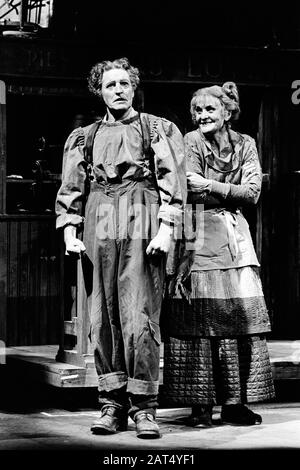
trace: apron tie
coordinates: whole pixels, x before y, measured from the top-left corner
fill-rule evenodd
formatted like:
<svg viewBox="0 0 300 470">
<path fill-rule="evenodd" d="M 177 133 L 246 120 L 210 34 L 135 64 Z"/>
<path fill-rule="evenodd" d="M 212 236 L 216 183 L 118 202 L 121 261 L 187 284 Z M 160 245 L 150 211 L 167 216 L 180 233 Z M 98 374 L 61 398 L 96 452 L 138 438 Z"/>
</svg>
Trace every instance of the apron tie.
<svg viewBox="0 0 300 470">
<path fill-rule="evenodd" d="M 231 212 L 224 211 L 223 213 L 225 218 L 225 222 L 227 227 L 228 238 L 229 248 L 233 261 L 237 258 L 239 250 L 238 243 L 237 243 L 235 227 L 236 227 L 238 223 L 236 219 L 236 215 L 231 213 Z"/>
</svg>

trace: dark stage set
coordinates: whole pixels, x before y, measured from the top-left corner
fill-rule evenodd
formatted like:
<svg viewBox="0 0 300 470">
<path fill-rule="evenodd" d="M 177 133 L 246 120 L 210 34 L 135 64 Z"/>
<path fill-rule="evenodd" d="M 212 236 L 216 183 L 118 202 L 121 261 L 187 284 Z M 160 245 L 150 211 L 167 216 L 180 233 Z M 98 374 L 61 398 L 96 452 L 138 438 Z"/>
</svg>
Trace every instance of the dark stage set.
<svg viewBox="0 0 300 470">
<path fill-rule="evenodd" d="M 65 258 L 62 237 L 55 229 L 54 201 L 61 179 L 63 145 L 70 131 L 76 127 L 94 122 L 103 112 L 103 106 L 88 92 L 86 78 L 91 67 L 101 60 L 126 57 L 141 70 L 141 85 L 135 97 L 135 109 L 171 119 L 184 134 L 192 129 L 189 106 L 192 93 L 202 86 L 234 81 L 239 87 L 242 113 L 235 130 L 255 137 L 263 171 L 263 185 L 259 204 L 246 212 L 261 267 L 261 277 L 272 324 L 272 333 L 269 338 L 274 376 L 280 399 L 299 401 L 300 356 L 300 181 L 299 142 L 300 102 L 300 5 L 255 5 L 251 2 L 234 5 L 197 2 L 133 2 L 120 6 L 108 2 L 50 1 L 0 2 L 0 337 L 0 343 L 6 351 L 0 355 L 0 376 L 4 407 L 21 414 L 32 407 L 35 401 L 43 407 L 49 397 L 58 409 L 60 401 L 72 410 L 79 406 L 86 408 L 95 403 L 96 375 L 88 338 L 88 321 L 81 291 L 82 275 L 76 261 Z M 20 378 L 24 381 L 24 395 L 20 403 L 16 404 Z M 175 435 L 169 446 L 176 446 Z M 129 449 L 134 449 L 134 443 L 130 441 Z M 14 12 L 17 18 L 8 21 Z M 121 444 L 126 448 L 126 438 Z"/>
</svg>

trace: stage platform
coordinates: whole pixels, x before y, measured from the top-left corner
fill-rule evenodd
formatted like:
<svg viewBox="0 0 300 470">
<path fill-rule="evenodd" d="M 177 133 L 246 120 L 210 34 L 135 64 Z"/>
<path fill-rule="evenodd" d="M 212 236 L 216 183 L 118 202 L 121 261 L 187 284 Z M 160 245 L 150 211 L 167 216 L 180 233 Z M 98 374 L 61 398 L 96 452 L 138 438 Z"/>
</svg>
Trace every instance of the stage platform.
<svg viewBox="0 0 300 470">
<path fill-rule="evenodd" d="M 13 369 L 15 375 L 20 373 L 33 381 L 43 383 L 62 388 L 97 387 L 97 378 L 95 368 L 92 360 L 88 361 L 86 368 L 71 364 L 56 361 L 56 357 L 58 350 L 58 345 L 45 345 L 43 346 L 23 346 L 6 348 L 5 352 L 2 354 L 1 363 L 6 365 L 9 369 Z M 268 344 L 271 360 L 274 380 L 291 380 L 300 379 L 300 340 L 295 341 L 287 340 L 283 341 L 277 340 L 269 340 Z M 161 352 L 160 377 L 160 383 L 163 384 L 163 347 Z"/>
</svg>

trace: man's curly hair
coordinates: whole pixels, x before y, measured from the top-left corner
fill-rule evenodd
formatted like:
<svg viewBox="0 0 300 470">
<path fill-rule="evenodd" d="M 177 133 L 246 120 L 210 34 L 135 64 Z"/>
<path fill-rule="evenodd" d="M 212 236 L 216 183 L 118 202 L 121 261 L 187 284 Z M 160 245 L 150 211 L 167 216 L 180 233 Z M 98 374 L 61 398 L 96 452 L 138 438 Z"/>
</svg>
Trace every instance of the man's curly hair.
<svg viewBox="0 0 300 470">
<path fill-rule="evenodd" d="M 105 71 L 108 71 L 114 69 L 123 69 L 127 71 L 129 75 L 130 80 L 133 90 L 135 90 L 139 84 L 140 80 L 139 75 L 139 70 L 131 65 L 126 57 L 125 57 L 111 61 L 106 60 L 96 64 L 93 66 L 88 77 L 88 89 L 94 94 L 102 98 L 102 91 L 101 93 L 103 75 Z"/>
</svg>

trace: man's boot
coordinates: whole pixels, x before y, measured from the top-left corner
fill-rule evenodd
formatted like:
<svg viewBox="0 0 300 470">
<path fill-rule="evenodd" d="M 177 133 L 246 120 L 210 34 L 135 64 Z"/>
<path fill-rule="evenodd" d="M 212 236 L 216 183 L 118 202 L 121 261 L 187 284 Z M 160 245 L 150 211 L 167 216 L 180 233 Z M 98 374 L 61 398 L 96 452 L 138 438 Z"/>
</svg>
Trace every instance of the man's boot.
<svg viewBox="0 0 300 470">
<path fill-rule="evenodd" d="M 104 405 L 101 410 L 101 414 L 98 420 L 93 423 L 91 427 L 91 431 L 95 434 L 113 434 L 120 431 L 125 431 L 127 428 L 128 419 L 127 412 L 123 411 L 125 410 L 112 405 Z"/>
<path fill-rule="evenodd" d="M 158 424 L 156 423 L 155 416 L 151 413 L 147 412 L 147 410 L 143 410 L 136 413 L 134 417 L 134 420 L 136 424 L 136 434 L 138 438 L 145 439 L 152 439 L 161 437 Z"/>
</svg>

